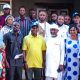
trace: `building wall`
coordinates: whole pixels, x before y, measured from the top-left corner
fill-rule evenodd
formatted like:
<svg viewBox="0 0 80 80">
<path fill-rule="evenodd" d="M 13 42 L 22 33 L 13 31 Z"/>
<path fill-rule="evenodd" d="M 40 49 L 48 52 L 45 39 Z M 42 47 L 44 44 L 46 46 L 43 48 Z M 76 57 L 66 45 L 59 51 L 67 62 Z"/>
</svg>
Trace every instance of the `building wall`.
<svg viewBox="0 0 80 80">
<path fill-rule="evenodd" d="M 12 6 L 13 12 L 12 12 L 15 17 L 16 15 L 17 17 L 18 13 L 19 6 L 25 6 L 28 14 L 28 10 L 31 8 L 35 8 L 38 7 L 34 4 L 37 3 L 68 3 L 68 0 L 12 0 Z"/>
<path fill-rule="evenodd" d="M 80 14 L 80 0 L 74 0 L 74 10 L 79 12 Z"/>
</svg>

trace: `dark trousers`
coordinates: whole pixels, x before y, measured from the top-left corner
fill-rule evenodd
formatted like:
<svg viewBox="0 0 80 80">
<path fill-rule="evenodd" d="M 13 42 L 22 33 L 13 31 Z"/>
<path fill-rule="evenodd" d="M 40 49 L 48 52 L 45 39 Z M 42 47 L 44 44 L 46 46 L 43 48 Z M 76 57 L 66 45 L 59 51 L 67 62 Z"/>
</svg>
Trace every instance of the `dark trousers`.
<svg viewBox="0 0 80 80">
<path fill-rule="evenodd" d="M 15 75 L 17 74 L 17 80 L 22 80 L 22 67 L 14 66 L 12 67 L 10 67 L 10 72 L 9 70 L 10 74 L 10 80 L 15 80 L 15 76 L 16 77 Z"/>
<path fill-rule="evenodd" d="M 9 69 L 10 68 L 6 68 L 6 80 L 10 80 Z"/>
<path fill-rule="evenodd" d="M 28 79 L 29 80 L 42 80 L 42 69 L 40 68 L 29 68 L 26 72 Z"/>
</svg>

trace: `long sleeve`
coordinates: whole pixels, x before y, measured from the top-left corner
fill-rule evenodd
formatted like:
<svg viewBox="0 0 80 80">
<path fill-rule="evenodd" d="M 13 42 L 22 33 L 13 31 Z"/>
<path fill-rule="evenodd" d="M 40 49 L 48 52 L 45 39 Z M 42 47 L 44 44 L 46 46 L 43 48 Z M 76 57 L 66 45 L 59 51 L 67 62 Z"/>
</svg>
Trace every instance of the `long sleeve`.
<svg viewBox="0 0 80 80">
<path fill-rule="evenodd" d="M 60 59 L 60 64 L 63 65 L 64 64 L 64 60 L 65 50 L 65 46 L 64 39 L 61 39 L 61 44 L 60 49 L 61 47 Z"/>
</svg>

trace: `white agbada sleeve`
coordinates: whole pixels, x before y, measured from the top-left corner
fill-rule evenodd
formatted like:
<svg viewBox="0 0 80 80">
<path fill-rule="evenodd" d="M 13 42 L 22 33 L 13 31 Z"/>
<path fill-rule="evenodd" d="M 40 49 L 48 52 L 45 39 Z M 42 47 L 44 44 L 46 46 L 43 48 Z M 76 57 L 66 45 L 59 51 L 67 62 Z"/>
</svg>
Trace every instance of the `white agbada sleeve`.
<svg viewBox="0 0 80 80">
<path fill-rule="evenodd" d="M 60 51 L 61 49 L 60 53 L 61 51 L 60 56 L 60 65 L 63 65 L 64 63 L 64 59 L 65 49 L 65 45 L 64 40 L 65 39 L 61 38 L 61 44 L 60 49 L 61 47 Z"/>
</svg>

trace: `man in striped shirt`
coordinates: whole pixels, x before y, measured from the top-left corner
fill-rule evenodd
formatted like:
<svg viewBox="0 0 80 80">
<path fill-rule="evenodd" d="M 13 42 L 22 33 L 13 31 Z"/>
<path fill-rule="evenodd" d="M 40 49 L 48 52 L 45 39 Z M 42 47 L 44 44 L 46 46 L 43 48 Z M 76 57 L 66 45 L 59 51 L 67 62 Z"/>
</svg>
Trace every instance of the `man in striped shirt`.
<svg viewBox="0 0 80 80">
<path fill-rule="evenodd" d="M 26 10 L 24 6 L 21 6 L 19 9 L 19 16 L 15 18 L 16 21 L 20 23 L 20 28 L 21 32 L 23 35 L 23 37 L 27 35 L 28 35 L 28 34 L 30 30 L 30 20 L 27 16 L 26 18 Z"/>
</svg>

